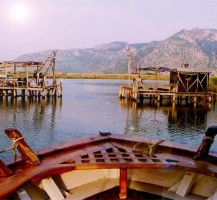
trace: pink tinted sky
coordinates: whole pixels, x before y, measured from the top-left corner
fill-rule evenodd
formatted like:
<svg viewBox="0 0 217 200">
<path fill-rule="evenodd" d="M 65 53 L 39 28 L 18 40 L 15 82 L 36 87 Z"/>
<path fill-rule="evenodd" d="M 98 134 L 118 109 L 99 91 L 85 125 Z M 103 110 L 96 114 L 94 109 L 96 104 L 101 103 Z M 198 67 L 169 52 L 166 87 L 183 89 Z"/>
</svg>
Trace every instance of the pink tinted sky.
<svg viewBox="0 0 217 200">
<path fill-rule="evenodd" d="M 0 51 L 0 61 L 11 60 L 21 55 L 51 49 L 88 48 L 116 41 L 125 41 L 131 43 L 149 42 L 155 40 L 163 40 L 182 29 L 203 28 L 210 28 L 217 29 L 216 18 L 217 20 L 217 0 L 0 0 L 0 42 L 1 46 Z"/>
</svg>

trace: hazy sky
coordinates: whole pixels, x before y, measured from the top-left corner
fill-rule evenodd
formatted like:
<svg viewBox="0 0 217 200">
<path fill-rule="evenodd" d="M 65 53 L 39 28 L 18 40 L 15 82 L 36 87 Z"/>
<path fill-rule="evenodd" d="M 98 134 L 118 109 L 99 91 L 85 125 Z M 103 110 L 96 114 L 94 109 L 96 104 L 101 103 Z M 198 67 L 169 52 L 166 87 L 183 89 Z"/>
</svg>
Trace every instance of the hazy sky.
<svg viewBox="0 0 217 200">
<path fill-rule="evenodd" d="M 217 29 L 217 0 L 0 0 L 0 57 L 0 61 L 11 60 L 20 55 L 50 49 L 58 49 L 87 48 L 116 41 L 125 41 L 131 43 L 149 42 L 155 40 L 163 40 L 182 29 L 203 28 L 212 28 Z"/>
</svg>

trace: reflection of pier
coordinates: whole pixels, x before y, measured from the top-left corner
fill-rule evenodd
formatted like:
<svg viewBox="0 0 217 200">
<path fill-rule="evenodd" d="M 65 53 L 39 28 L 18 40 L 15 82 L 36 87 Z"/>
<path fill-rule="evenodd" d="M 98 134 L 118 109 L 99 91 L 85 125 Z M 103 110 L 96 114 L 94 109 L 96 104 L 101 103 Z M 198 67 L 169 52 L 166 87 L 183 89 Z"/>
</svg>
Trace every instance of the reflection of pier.
<svg viewBox="0 0 217 200">
<path fill-rule="evenodd" d="M 197 126 L 206 125 L 207 117 L 207 112 L 210 109 L 202 107 L 200 108 L 182 107 L 178 107 L 180 108 L 172 108 L 170 112 L 168 112 L 168 120 L 171 124 L 184 125 L 184 126 L 189 125 L 194 125 L 195 127 Z"/>
<path fill-rule="evenodd" d="M 43 99 L 39 98 L 35 99 L 27 99 L 23 100 L 22 98 L 5 98 L 4 100 L 0 99 L 1 120 L 1 124 L 0 131 L 3 132 L 5 128 L 12 127 L 10 128 L 17 127 L 25 132 L 24 136 L 30 143 L 32 147 L 38 149 L 50 144 L 55 140 L 55 134 L 56 124 L 58 123 L 59 115 L 61 111 L 62 107 L 62 98 L 47 98 Z M 0 141 L 0 148 L 4 149 L 11 145 L 10 141 L 6 140 L 2 137 Z M 10 159 L 14 156 L 12 151 L 5 154 L 0 154 L 0 159 Z"/>
<path fill-rule="evenodd" d="M 150 104 L 162 105 L 165 101 L 169 104 L 180 105 L 184 103 L 186 104 L 184 105 L 193 104 L 195 107 L 198 103 L 202 104 L 210 103 L 216 100 L 216 93 L 210 92 L 208 87 L 209 83 L 209 76 L 211 71 L 207 69 L 198 69 L 188 68 L 188 64 L 185 64 L 183 68 L 177 68 L 173 69 L 164 67 L 157 68 L 149 67 L 137 67 L 136 63 L 133 59 L 129 47 L 127 50 L 129 59 L 128 62 L 129 85 L 123 85 L 120 87 L 119 98 L 126 98 L 130 100 L 141 102 L 145 100 L 149 100 Z M 142 80 L 141 72 L 152 72 L 156 75 L 156 79 L 159 74 L 165 72 L 170 74 L 170 79 L 167 85 L 160 87 L 152 88 L 154 87 L 147 87 L 147 84 L 145 84 L 145 80 Z M 157 86 L 157 79 L 156 84 Z"/>
<path fill-rule="evenodd" d="M 158 109 L 152 106 L 146 106 L 143 104 L 138 104 L 134 101 L 126 101 L 120 98 L 120 107 L 127 109 L 126 121 L 126 125 L 125 132 L 127 133 L 142 134 L 146 134 L 147 136 L 156 137 L 156 135 L 160 134 L 159 137 L 165 131 L 165 133 L 171 130 L 174 131 L 174 128 L 181 129 L 183 130 L 183 127 L 187 127 L 192 126 L 205 129 L 207 122 L 207 114 L 211 109 L 208 107 L 201 107 L 197 108 L 182 106 L 184 107 L 161 107 Z"/>
<path fill-rule="evenodd" d="M 43 98 L 53 96 L 62 96 L 62 85 L 61 81 L 58 85 L 56 78 L 55 73 L 55 67 L 56 51 L 53 51 L 50 57 L 49 56 L 45 62 L 37 62 L 33 61 L 25 62 L 8 62 L 8 61 L 0 63 L 0 69 L 1 67 L 0 76 L 0 97 L 9 97 L 7 96 L 16 97 L 20 96 L 23 97 L 27 96 L 28 98 L 34 97 L 41 97 Z M 47 76 L 50 69 L 52 78 L 48 81 Z"/>
</svg>

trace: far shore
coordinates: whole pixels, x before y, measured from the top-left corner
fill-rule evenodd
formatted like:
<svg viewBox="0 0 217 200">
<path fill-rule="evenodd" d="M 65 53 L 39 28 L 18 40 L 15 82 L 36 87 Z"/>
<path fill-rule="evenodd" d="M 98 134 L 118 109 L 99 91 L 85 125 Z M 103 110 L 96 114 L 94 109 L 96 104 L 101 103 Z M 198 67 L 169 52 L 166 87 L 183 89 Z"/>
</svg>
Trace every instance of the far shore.
<svg viewBox="0 0 217 200">
<path fill-rule="evenodd" d="M 129 75 L 127 74 L 107 74 L 89 73 L 84 73 L 80 74 L 76 73 L 57 73 L 56 76 L 56 78 L 65 79 L 114 79 L 125 80 L 129 80 Z M 142 74 L 141 77 L 141 79 L 146 80 L 162 80 L 169 81 L 170 78 L 169 75 L 157 75 L 157 76 L 154 74 Z M 209 91 L 212 92 L 216 92 L 217 90 L 217 77 L 211 76 L 209 80 Z M 47 77 L 49 78 L 53 77 L 49 73 Z"/>
<path fill-rule="evenodd" d="M 128 80 L 129 76 L 128 74 L 107 74 L 89 73 L 84 73 L 80 74 L 76 73 L 57 73 L 56 76 L 57 78 L 70 79 L 113 79 Z M 157 76 L 153 74 L 145 74 L 140 76 L 142 77 L 140 78 L 147 80 L 157 80 L 155 79 L 162 80 L 169 80 L 169 76 L 161 75 L 163 76 Z M 51 77 L 49 74 L 47 77 Z"/>
</svg>

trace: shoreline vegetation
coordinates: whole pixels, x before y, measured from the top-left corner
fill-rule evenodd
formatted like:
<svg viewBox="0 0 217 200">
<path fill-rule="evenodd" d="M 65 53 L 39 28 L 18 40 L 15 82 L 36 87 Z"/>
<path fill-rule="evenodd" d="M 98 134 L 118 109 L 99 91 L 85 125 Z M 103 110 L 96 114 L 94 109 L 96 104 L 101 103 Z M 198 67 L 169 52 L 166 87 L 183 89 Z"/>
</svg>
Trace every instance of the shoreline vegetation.
<svg viewBox="0 0 217 200">
<path fill-rule="evenodd" d="M 129 78 L 128 74 L 108 74 L 90 73 L 85 73 L 81 74 L 75 73 L 57 73 L 56 76 L 56 78 L 67 79 L 115 79 L 124 80 L 128 80 Z M 141 77 L 144 80 L 162 80 L 169 81 L 169 75 L 157 75 L 157 76 L 154 74 L 142 74 Z M 213 76 L 211 76 L 209 80 L 209 91 L 212 92 L 216 92 L 217 90 L 217 77 Z M 49 78 L 53 77 L 49 73 L 47 77 Z"/>
<path fill-rule="evenodd" d="M 85 73 L 81 74 L 75 73 L 56 73 L 56 77 L 58 78 L 67 79 L 113 79 L 128 80 L 128 74 L 107 74 L 89 73 Z M 152 74 L 143 74 L 145 75 L 141 75 L 141 78 L 145 80 L 156 80 L 156 75 Z M 157 78 L 159 80 L 169 80 L 169 76 L 163 75 L 158 75 Z M 51 75 L 48 74 L 47 78 L 51 78 Z"/>
<path fill-rule="evenodd" d="M 69 73 L 57 72 L 55 75 L 57 79 L 114 79 L 125 80 L 129 80 L 129 77 L 127 73 L 125 74 L 109 74 L 91 73 L 80 73 L 82 74 L 76 73 Z M 167 73 L 167 75 L 157 75 L 150 73 L 146 73 L 148 74 L 143 74 L 141 75 L 141 79 L 146 80 L 162 80 L 169 81 L 170 77 Z M 217 77 L 215 76 L 210 76 L 209 81 L 209 91 L 211 92 L 215 92 L 216 94 L 217 88 Z M 47 73 L 46 77 L 48 78 L 52 78 L 54 76 L 50 73 Z M 19 77 L 25 77 L 25 74 L 23 73 L 19 73 Z M 30 77 L 32 76 L 31 72 L 30 74 L 29 72 Z M 11 74 L 11 77 L 13 77 L 13 74 Z"/>
</svg>

